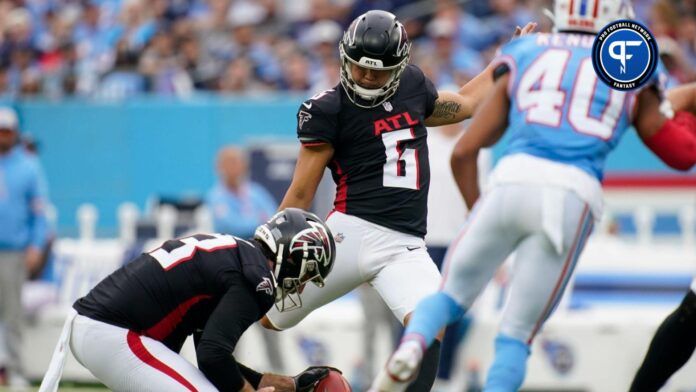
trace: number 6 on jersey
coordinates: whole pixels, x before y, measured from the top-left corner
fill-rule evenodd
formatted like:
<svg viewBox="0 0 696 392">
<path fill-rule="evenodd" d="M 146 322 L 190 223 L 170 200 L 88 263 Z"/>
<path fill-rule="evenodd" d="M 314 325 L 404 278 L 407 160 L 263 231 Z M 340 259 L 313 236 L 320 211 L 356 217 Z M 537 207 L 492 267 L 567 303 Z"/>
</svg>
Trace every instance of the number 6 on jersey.
<svg viewBox="0 0 696 392">
<path fill-rule="evenodd" d="M 382 133 L 382 141 L 385 147 L 386 159 L 383 169 L 383 186 L 388 187 L 395 187 L 412 189 L 416 190 L 419 189 L 419 174 L 417 150 L 403 147 L 403 143 L 415 139 L 414 130 L 411 128 Z"/>
</svg>

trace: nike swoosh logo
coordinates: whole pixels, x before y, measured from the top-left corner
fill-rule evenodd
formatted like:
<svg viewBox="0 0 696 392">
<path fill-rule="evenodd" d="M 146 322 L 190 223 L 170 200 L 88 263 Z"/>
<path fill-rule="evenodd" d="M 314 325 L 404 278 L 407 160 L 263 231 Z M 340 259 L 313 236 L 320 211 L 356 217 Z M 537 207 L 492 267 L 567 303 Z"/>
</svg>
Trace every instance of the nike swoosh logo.
<svg viewBox="0 0 696 392">
<path fill-rule="evenodd" d="M 303 101 L 303 107 L 304 105 L 307 109 L 311 109 L 312 105 L 311 101 L 310 103 L 304 103 Z"/>
<path fill-rule="evenodd" d="M 420 246 L 414 247 L 408 247 L 407 245 L 407 249 L 408 251 L 412 251 L 420 248 Z"/>
</svg>

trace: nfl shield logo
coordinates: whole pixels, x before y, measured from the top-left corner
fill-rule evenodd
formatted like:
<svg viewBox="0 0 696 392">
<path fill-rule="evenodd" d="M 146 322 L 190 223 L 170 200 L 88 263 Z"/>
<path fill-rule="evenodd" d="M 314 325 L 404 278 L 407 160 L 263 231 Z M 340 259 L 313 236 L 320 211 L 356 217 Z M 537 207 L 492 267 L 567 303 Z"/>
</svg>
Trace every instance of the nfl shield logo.
<svg viewBox="0 0 696 392">
<path fill-rule="evenodd" d="M 382 104 L 384 105 L 383 106 L 386 111 L 390 112 L 394 109 L 393 108 L 390 102 L 386 102 Z"/>
</svg>

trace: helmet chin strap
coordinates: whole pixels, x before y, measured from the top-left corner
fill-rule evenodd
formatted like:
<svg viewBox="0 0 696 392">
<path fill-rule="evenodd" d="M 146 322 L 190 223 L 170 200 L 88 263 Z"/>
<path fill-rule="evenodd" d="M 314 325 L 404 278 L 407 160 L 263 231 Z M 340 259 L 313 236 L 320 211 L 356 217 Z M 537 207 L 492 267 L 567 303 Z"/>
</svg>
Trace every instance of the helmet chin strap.
<svg viewBox="0 0 696 392">
<path fill-rule="evenodd" d="M 355 65 L 359 66 L 361 65 L 353 63 L 348 59 L 343 65 L 345 74 L 347 78 L 351 84 L 351 87 L 355 92 L 361 98 L 369 101 L 374 100 L 387 92 L 385 88 L 389 86 L 393 83 L 395 76 L 397 72 L 397 69 L 391 69 L 391 74 L 389 78 L 381 87 L 373 89 L 366 88 L 359 85 L 355 79 L 353 79 L 351 68 L 351 65 Z"/>
<path fill-rule="evenodd" d="M 282 258 L 284 248 L 284 244 L 279 244 L 278 249 L 278 253 L 277 251 L 276 256 L 274 274 L 276 281 L 279 281 L 279 275 L 283 261 Z"/>
<path fill-rule="evenodd" d="M 384 86 L 376 89 L 369 89 L 362 87 L 356 83 L 353 88 L 360 97 L 366 100 L 372 100 L 378 97 L 384 93 Z M 385 84 L 385 86 L 389 84 L 391 80 Z"/>
<path fill-rule="evenodd" d="M 374 89 L 366 88 L 359 85 L 357 81 L 353 78 L 351 66 L 365 67 L 351 59 L 346 55 L 342 45 L 339 45 L 339 51 L 341 55 L 341 83 L 345 89 L 351 91 L 345 91 L 350 95 L 351 93 L 359 98 L 372 103 L 365 105 L 356 102 L 351 96 L 351 100 L 360 107 L 369 108 L 377 106 L 387 99 L 386 95 L 392 95 L 398 85 L 395 85 L 395 81 L 405 67 L 408 62 L 408 58 L 402 61 L 399 65 L 387 68 L 373 68 L 377 70 L 388 70 L 392 72 L 389 77 L 381 87 Z"/>
</svg>

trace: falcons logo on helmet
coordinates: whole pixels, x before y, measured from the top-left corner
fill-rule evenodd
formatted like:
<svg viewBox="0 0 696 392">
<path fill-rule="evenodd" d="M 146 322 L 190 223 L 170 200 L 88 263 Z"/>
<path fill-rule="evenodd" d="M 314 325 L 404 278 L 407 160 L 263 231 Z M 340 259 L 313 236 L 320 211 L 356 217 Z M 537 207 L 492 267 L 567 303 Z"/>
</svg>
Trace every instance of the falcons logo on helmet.
<svg viewBox="0 0 696 392">
<path fill-rule="evenodd" d="M 309 222 L 312 227 L 304 230 L 300 232 L 294 237 L 290 246 L 290 253 L 297 251 L 302 251 L 304 260 L 310 259 L 309 250 L 313 251 L 314 255 L 313 259 L 327 267 L 331 260 L 331 250 L 324 245 L 329 243 L 328 233 L 326 231 L 322 226 L 313 222 Z"/>
</svg>

